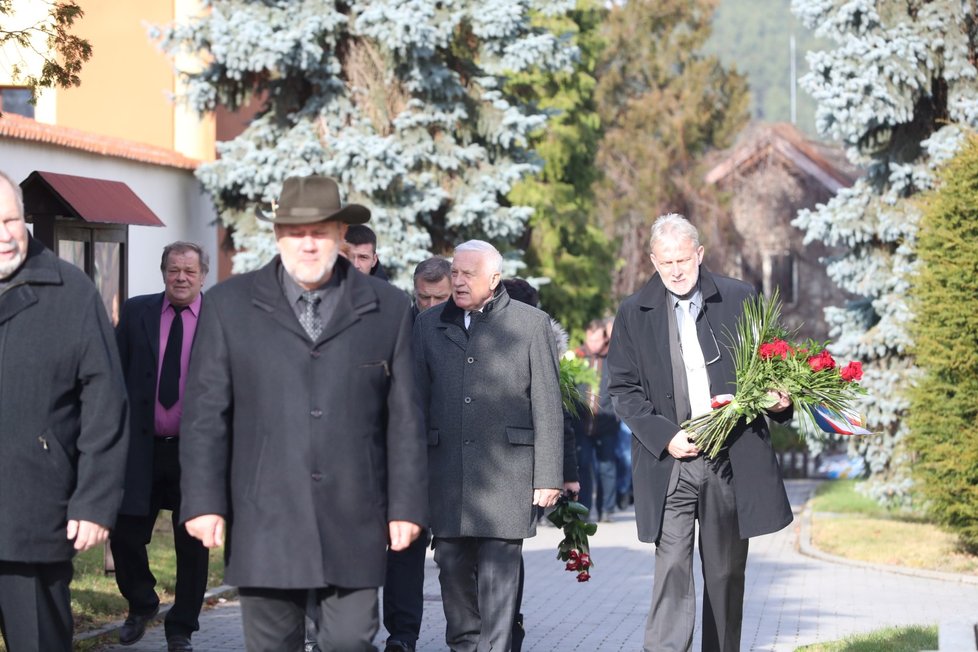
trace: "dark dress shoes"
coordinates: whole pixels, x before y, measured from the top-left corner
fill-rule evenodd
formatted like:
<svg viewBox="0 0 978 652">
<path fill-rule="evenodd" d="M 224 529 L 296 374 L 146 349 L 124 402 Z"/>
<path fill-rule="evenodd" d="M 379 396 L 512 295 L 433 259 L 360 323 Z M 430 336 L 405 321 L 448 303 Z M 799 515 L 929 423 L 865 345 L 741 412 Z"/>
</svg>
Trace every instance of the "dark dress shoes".
<svg viewBox="0 0 978 652">
<path fill-rule="evenodd" d="M 168 652 L 193 652 L 193 649 L 190 636 L 182 634 L 171 634 L 167 636 L 167 648 Z"/>
<path fill-rule="evenodd" d="M 146 614 L 130 614 L 125 621 L 119 632 L 119 641 L 121 645 L 131 645 L 137 642 L 143 637 L 147 624 L 159 613 L 159 606 L 153 612 Z"/>
</svg>

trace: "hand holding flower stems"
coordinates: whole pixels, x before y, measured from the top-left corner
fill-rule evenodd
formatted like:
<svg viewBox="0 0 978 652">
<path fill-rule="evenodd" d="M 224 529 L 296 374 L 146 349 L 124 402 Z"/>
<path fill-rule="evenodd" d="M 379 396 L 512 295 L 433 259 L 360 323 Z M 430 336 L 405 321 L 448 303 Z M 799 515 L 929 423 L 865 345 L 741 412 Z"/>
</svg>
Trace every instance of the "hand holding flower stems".
<svg viewBox="0 0 978 652">
<path fill-rule="evenodd" d="M 746 302 L 734 335 L 732 349 L 737 381 L 735 395 L 713 396 L 712 411 L 682 424 L 683 429 L 691 433 L 697 447 L 709 457 L 716 457 L 724 446 L 727 438 L 741 419 L 749 422 L 761 416 L 763 411 L 780 412 L 793 405 L 803 425 L 811 426 L 806 431 L 810 436 L 819 430 L 842 435 L 869 434 L 851 406 L 857 397 L 866 393 L 856 382 L 862 377 L 861 363 L 854 360 L 840 370 L 825 345 L 810 340 L 801 345 L 789 341 L 792 335 L 780 323 L 781 306 L 776 293 L 770 300 L 760 297 Z"/>
<path fill-rule="evenodd" d="M 565 494 L 558 499 L 556 507 L 547 517 L 555 526 L 563 529 L 564 538 L 558 545 L 557 558 L 566 563 L 565 570 L 578 573 L 577 578 L 578 582 L 587 582 L 590 578 L 589 570 L 593 565 L 589 553 L 589 536 L 595 534 L 597 527 L 597 523 L 591 523 L 586 520 L 589 512 L 588 508 L 574 500 Z"/>
</svg>

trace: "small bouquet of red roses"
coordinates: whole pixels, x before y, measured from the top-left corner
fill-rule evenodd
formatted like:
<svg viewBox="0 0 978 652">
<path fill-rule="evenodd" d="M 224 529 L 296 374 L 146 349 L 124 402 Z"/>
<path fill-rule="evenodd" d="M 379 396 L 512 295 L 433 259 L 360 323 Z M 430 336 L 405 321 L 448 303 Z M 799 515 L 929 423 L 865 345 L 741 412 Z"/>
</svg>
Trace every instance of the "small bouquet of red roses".
<svg viewBox="0 0 978 652">
<path fill-rule="evenodd" d="M 589 569 L 594 565 L 590 558 L 589 541 L 588 537 L 595 534 L 597 529 L 597 524 L 586 521 L 590 510 L 580 503 L 573 500 L 565 494 L 560 496 L 555 507 L 547 517 L 555 526 L 563 530 L 564 538 L 558 545 L 557 558 L 566 563 L 565 570 L 577 573 L 577 582 L 587 582 L 590 578 Z"/>
<path fill-rule="evenodd" d="M 712 411 L 684 423 L 682 427 L 693 434 L 697 445 L 709 457 L 716 457 L 730 433 L 741 418 L 751 421 L 778 402 L 768 391 L 778 391 L 788 394 L 806 432 L 812 434 L 820 431 L 845 435 L 870 434 L 852 407 L 855 400 L 866 392 L 857 382 L 862 376 L 861 362 L 850 362 L 840 369 L 824 344 L 809 340 L 800 345 L 791 341 L 792 334 L 780 324 L 781 305 L 776 294 L 769 300 L 759 297 L 745 302 L 743 314 L 737 325 L 733 354 L 736 374 L 736 394 L 713 396 Z"/>
</svg>

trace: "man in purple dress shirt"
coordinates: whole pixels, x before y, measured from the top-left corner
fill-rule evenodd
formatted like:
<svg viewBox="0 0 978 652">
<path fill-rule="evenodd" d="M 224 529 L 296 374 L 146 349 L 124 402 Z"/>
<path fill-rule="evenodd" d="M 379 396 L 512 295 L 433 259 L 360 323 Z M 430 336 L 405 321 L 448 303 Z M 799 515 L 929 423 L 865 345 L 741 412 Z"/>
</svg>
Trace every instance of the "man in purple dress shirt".
<svg viewBox="0 0 978 652">
<path fill-rule="evenodd" d="M 198 619 L 207 582 L 208 550 L 180 524 L 180 470 L 178 454 L 183 395 L 191 349 L 202 304 L 201 290 L 208 268 L 208 256 L 196 243 L 175 242 L 164 249 L 161 266 L 165 289 L 163 293 L 133 297 L 125 303 L 116 332 L 131 407 L 131 436 L 123 503 L 111 538 L 118 588 L 129 604 L 129 615 L 120 633 L 120 644 L 131 645 L 142 637 L 147 623 L 158 613 L 160 603 L 146 551 L 160 509 L 171 509 L 177 562 L 175 601 L 164 622 L 169 652 L 191 651 L 191 634 L 199 628 Z"/>
</svg>

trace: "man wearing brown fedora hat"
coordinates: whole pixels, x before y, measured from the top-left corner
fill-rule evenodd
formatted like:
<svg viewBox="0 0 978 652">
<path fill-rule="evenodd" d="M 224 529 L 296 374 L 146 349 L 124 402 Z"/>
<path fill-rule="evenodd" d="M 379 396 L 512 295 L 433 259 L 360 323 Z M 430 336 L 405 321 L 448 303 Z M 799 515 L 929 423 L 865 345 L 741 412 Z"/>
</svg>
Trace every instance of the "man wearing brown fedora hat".
<svg viewBox="0 0 978 652">
<path fill-rule="evenodd" d="M 189 532 L 209 547 L 221 546 L 225 540 L 226 582 L 239 587 L 247 651 L 302 650 L 307 599 L 315 604 L 319 623 L 318 642 L 323 650 L 369 650 L 378 626 L 377 588 L 383 583 L 386 549 L 404 550 L 427 523 L 426 447 L 410 352 L 412 313 L 406 294 L 390 284 L 355 272 L 338 251 L 348 224 L 367 222 L 371 213 L 363 205 L 341 205 L 337 183 L 330 178 L 287 178 L 274 213 L 259 216 L 273 224 L 279 255 L 260 270 L 227 279 L 208 294 L 209 304 L 199 323 L 187 386 L 180 458 L 183 471 L 181 512 Z"/>
</svg>

